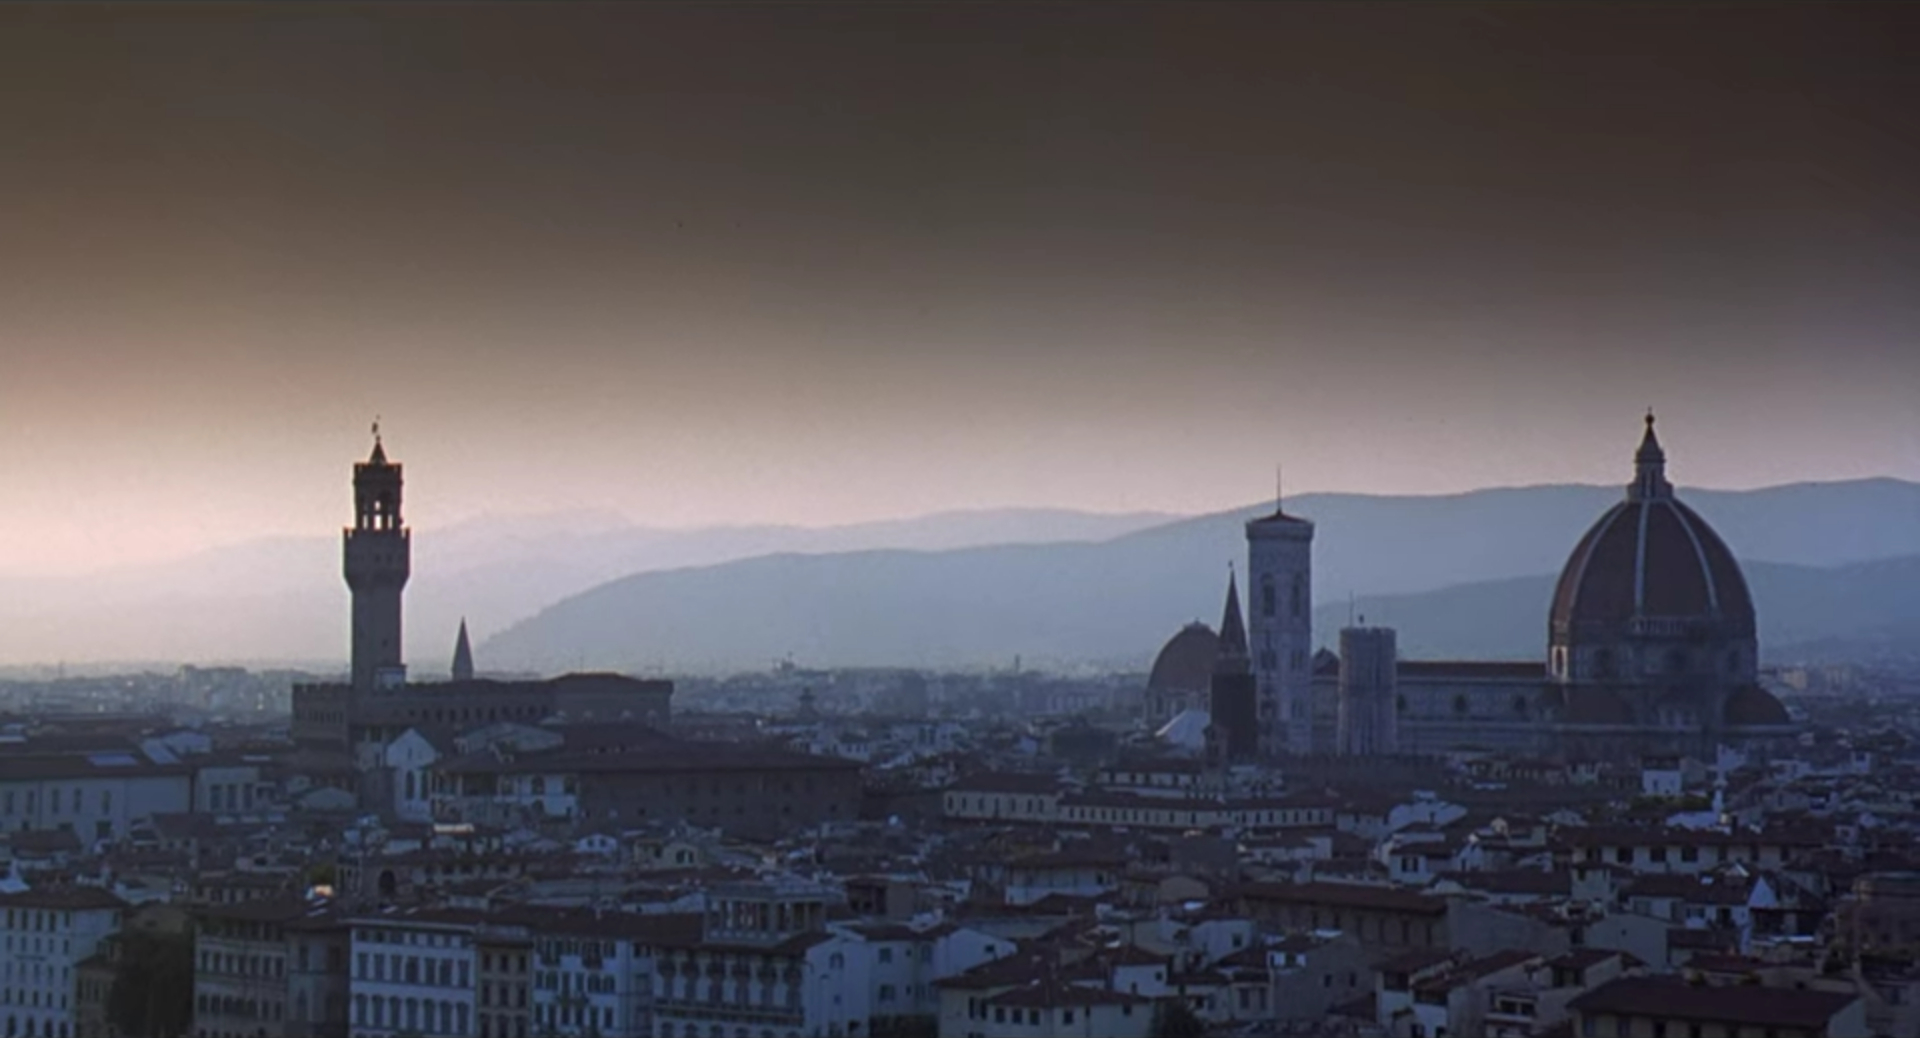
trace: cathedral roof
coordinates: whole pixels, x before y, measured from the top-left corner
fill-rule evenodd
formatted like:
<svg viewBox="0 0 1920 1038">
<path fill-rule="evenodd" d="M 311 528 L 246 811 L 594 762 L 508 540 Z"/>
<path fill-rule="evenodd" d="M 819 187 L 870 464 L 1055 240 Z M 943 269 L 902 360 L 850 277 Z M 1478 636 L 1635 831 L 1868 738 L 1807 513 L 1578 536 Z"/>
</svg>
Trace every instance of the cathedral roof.
<svg viewBox="0 0 1920 1038">
<path fill-rule="evenodd" d="M 1148 680 L 1149 690 L 1205 690 L 1209 687 L 1215 661 L 1219 654 L 1219 638 L 1206 624 L 1196 622 L 1186 626 L 1168 641 L 1157 656 Z"/>
<path fill-rule="evenodd" d="M 1632 708 L 1617 692 L 1604 687 L 1580 688 L 1568 695 L 1561 720 L 1570 724 L 1593 725 L 1631 725 L 1635 720 Z"/>
<path fill-rule="evenodd" d="M 1645 434 L 1636 456 L 1636 478 L 1623 500 L 1604 513 L 1576 545 L 1561 574 L 1551 606 L 1551 622 L 1555 631 L 1597 624 L 1615 626 L 1637 617 L 1688 619 L 1711 618 L 1745 632 L 1753 631 L 1754 611 L 1747 585 L 1733 554 L 1715 532 L 1698 514 L 1674 497 L 1664 472 L 1664 457 L 1649 414 Z"/>
<path fill-rule="evenodd" d="M 1196 750 L 1205 748 L 1206 743 L 1206 733 L 1212 722 L 1210 712 L 1190 707 L 1172 718 L 1155 733 L 1156 738 L 1182 748 Z"/>
</svg>

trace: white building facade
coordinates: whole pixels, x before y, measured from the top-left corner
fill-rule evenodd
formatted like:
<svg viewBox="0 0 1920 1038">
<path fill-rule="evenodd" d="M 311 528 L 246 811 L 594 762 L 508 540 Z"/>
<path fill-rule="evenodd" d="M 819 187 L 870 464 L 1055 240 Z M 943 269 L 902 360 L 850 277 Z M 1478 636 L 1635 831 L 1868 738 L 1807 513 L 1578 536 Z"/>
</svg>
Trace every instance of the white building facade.
<svg viewBox="0 0 1920 1038">
<path fill-rule="evenodd" d="M 419 911 L 351 920 L 350 965 L 351 1034 L 356 1038 L 386 1038 L 390 1036 L 467 1036 L 474 1033 L 477 969 L 475 939 L 480 923 L 469 913 Z"/>
<path fill-rule="evenodd" d="M 0 894 L 0 1025 L 8 1035 L 70 1038 L 75 1028 L 75 966 L 96 953 L 102 940 L 118 931 L 125 903 L 107 892 L 92 888 L 73 888 L 58 890 L 29 890 Z"/>
</svg>

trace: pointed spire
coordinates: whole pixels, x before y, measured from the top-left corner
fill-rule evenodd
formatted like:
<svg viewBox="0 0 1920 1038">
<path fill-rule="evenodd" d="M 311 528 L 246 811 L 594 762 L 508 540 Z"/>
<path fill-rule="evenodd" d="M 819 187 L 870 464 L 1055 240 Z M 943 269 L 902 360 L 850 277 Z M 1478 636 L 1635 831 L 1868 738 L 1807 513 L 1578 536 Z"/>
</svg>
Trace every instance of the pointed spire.
<svg viewBox="0 0 1920 1038">
<path fill-rule="evenodd" d="M 372 425 L 372 434 L 374 438 L 374 445 L 368 464 L 381 465 L 389 464 L 384 449 L 380 429 L 380 422 L 377 416 Z"/>
<path fill-rule="evenodd" d="M 1655 415 L 1650 407 L 1646 414 L 1643 438 L 1635 455 L 1636 474 L 1634 482 L 1629 489 L 1629 498 L 1635 500 L 1647 500 L 1671 497 L 1672 487 L 1665 477 L 1665 455 L 1655 432 Z"/>
<path fill-rule="evenodd" d="M 1238 595 L 1236 577 L 1230 567 L 1229 585 L 1219 632 L 1215 672 L 1238 672 L 1249 669 L 1249 646 Z"/>
<path fill-rule="evenodd" d="M 451 670 L 453 681 L 469 681 L 474 679 L 474 664 L 466 620 L 462 617 L 458 631 Z"/>
</svg>

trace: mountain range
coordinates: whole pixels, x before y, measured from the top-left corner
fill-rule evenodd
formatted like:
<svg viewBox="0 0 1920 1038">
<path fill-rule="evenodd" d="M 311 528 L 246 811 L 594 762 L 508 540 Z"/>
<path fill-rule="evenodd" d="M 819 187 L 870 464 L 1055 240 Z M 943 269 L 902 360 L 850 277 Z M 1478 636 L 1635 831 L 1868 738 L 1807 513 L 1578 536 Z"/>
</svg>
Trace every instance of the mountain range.
<svg viewBox="0 0 1920 1038">
<path fill-rule="evenodd" d="M 1005 664 L 1139 666 L 1185 621 L 1217 622 L 1228 564 L 1245 558 L 1242 522 L 1271 504 L 1179 519 L 1158 514 L 1104 515 L 1050 509 L 988 510 L 816 529 L 767 525 L 664 531 L 599 512 L 488 518 L 416 534 L 407 606 L 407 656 L 420 676 L 444 672 L 459 619 L 470 619 L 481 669 L 552 671 L 594 666 L 645 672 L 755 668 L 786 658 L 811 665 L 989 666 Z M 1544 637 L 1546 588 L 1581 532 L 1621 493 L 1617 487 L 1540 486 L 1431 497 L 1319 494 L 1288 500 L 1287 510 L 1314 518 L 1317 632 L 1329 641 L 1351 611 L 1398 627 L 1407 654 L 1533 658 Z M 337 669 L 345 658 L 347 599 L 336 536 L 255 540 L 168 563 L 62 579 L 0 575 L 0 663 L 111 660 L 286 663 Z M 1920 556 L 1920 484 L 1882 479 L 1737 491 L 1682 491 L 1746 562 L 1768 648 L 1908 629 L 1920 606 L 1912 559 Z"/>
<path fill-rule="evenodd" d="M 481 666 L 542 670 L 587 667 L 669 672 L 763 665 L 786 658 L 811 665 L 955 667 L 1010 664 L 1142 667 L 1183 622 L 1218 620 L 1229 562 L 1244 558 L 1243 522 L 1268 509 L 1250 508 L 1186 519 L 1093 543 L 987 546 L 943 552 L 867 551 L 826 556 L 787 554 L 628 576 L 558 602 L 482 643 Z M 1550 584 L 1580 534 L 1621 494 L 1617 487 L 1549 486 L 1482 491 L 1446 497 L 1304 496 L 1286 507 L 1317 522 L 1315 565 L 1318 638 L 1330 642 L 1350 611 L 1401 627 L 1406 655 L 1532 659 L 1543 651 Z M 1744 559 L 1760 611 L 1763 645 L 1779 649 L 1864 632 L 1895 638 L 1920 630 L 1920 485 L 1889 479 L 1728 492 L 1694 491 L 1683 494 Z"/>
<path fill-rule="evenodd" d="M 750 525 L 679 530 L 644 527 L 614 513 L 584 512 L 482 517 L 439 529 L 415 530 L 405 632 L 408 657 L 442 667 L 463 616 L 477 637 L 526 617 L 544 606 L 618 576 L 668 567 L 709 565 L 776 552 L 832 552 L 879 548 L 941 550 L 997 543 L 1101 540 L 1170 521 L 1163 513 L 1106 514 L 1033 508 L 961 511 L 821 528 Z M 105 660 L 294 662 L 325 668 L 341 666 L 346 652 L 347 592 L 342 580 L 339 533 L 318 536 L 262 538 L 201 552 L 178 560 L 66 577 L 0 575 L 0 665 Z"/>
</svg>

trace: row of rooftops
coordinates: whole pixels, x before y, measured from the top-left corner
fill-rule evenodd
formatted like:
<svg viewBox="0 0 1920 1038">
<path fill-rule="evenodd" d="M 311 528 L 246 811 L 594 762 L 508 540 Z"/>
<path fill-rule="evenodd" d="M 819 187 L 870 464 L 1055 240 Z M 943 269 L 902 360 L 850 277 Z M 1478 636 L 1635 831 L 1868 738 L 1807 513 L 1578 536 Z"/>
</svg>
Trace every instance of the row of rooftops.
<svg viewBox="0 0 1920 1038">
<path fill-rule="evenodd" d="M 560 750 L 504 754 L 487 749 L 435 762 L 431 769 L 446 774 L 483 775 L 536 774 L 601 774 L 706 771 L 859 771 L 864 766 L 854 760 L 800 753 L 771 747 L 749 746 L 735 743 L 670 741 L 645 749 L 605 752 Z"/>
</svg>

